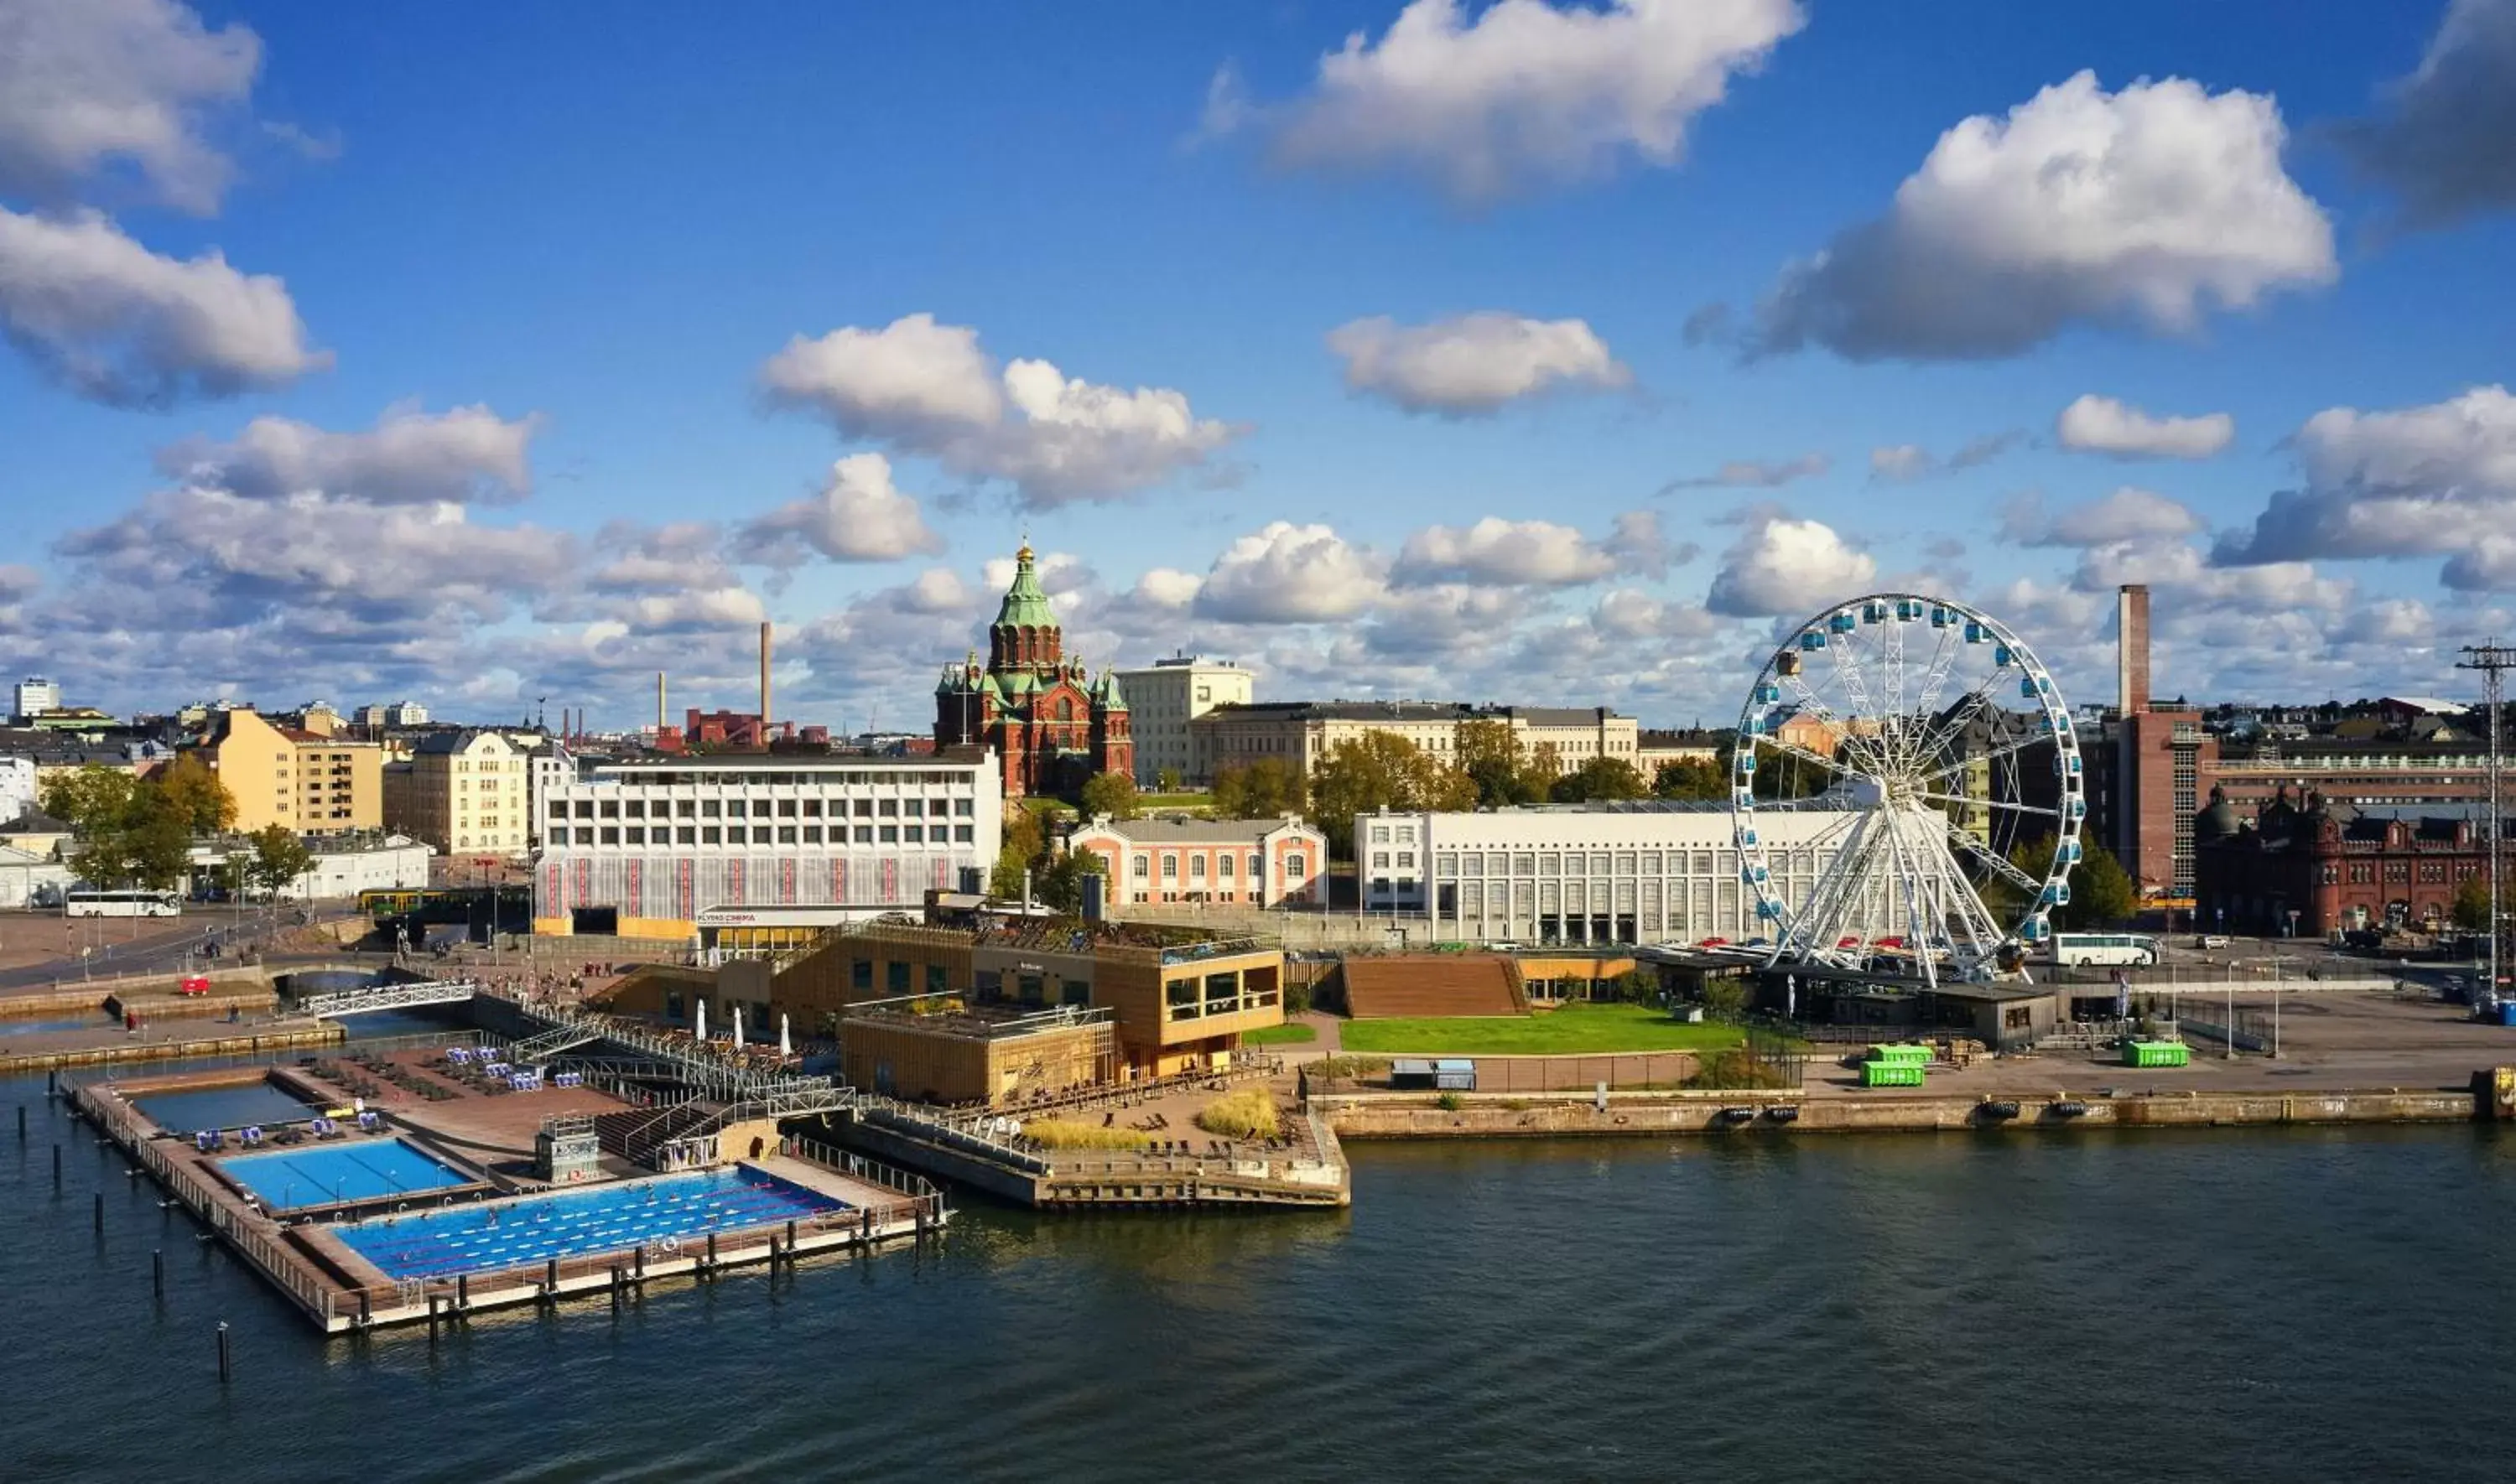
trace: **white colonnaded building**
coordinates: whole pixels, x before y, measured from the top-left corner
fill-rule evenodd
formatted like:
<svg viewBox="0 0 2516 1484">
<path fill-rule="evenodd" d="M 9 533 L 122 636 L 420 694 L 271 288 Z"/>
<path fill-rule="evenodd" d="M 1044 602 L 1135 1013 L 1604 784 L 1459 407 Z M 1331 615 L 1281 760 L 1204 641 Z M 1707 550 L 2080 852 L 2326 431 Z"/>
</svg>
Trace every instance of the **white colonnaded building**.
<svg viewBox="0 0 2516 1484">
<path fill-rule="evenodd" d="M 1771 925 L 1759 924 L 1756 893 L 1746 883 L 1727 802 L 1634 801 L 1446 812 L 1381 812 L 1356 816 L 1355 839 L 1362 914 L 1426 922 L 1434 941 L 1537 944 L 1697 944 L 1715 939 L 1738 943 L 1771 935 Z M 1821 870 L 1820 850 L 1812 843 L 1847 824 L 1847 810 L 1813 800 L 1803 804 L 1759 804 L 1755 820 L 1775 886 L 1785 901 L 1805 901 Z"/>
</svg>

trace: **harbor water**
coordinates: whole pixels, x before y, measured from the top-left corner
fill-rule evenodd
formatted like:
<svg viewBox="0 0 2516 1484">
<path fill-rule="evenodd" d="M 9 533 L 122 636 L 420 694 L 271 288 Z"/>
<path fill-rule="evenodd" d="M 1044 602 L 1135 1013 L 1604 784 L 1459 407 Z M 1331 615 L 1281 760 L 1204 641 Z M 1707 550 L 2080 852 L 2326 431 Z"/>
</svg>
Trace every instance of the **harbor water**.
<svg viewBox="0 0 2516 1484">
<path fill-rule="evenodd" d="M 29 1106 L 27 1142 L 0 1121 L 0 1283 L 13 1364 L 0 1439 L 10 1480 L 281 1478 L 502 1480 L 926 1477 L 1057 1479 L 2119 1479 L 2464 1478 L 2498 1473 L 2516 1300 L 2494 1243 L 2516 1219 L 2516 1140 L 2475 1128 L 2318 1130 L 1353 1146 L 1356 1203 L 1350 1213 L 1043 1217 L 969 1201 L 942 1247 L 655 1287 L 615 1316 L 605 1299 L 328 1343 L 44 1097 L 41 1078 L 0 1085 L 0 1101 Z M 216 1326 L 230 1325 L 233 1380 L 219 1383 Z M 165 1255 L 166 1295 L 152 1294 L 152 1251 Z"/>
</svg>

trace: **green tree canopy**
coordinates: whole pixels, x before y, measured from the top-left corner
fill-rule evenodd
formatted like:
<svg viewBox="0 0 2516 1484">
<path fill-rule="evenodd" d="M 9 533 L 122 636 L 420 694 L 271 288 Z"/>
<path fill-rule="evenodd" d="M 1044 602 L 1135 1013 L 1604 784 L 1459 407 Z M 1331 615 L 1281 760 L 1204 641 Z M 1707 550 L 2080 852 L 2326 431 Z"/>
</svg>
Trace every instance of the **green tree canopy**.
<svg viewBox="0 0 2516 1484">
<path fill-rule="evenodd" d="M 157 791 L 166 806 L 186 821 L 189 832 L 198 835 L 218 834 L 234 826 L 236 804 L 217 774 L 197 757 L 187 753 L 161 770 L 144 786 Z"/>
<path fill-rule="evenodd" d="M 1087 780 L 1079 792 L 1078 801 L 1082 813 L 1088 818 L 1106 815 L 1114 820 L 1133 819 L 1141 812 L 1141 796 L 1132 779 L 1124 774 L 1112 771 L 1098 774 Z"/>
<path fill-rule="evenodd" d="M 84 881 L 99 886 L 135 886 L 171 890 L 189 883 L 190 843 L 196 832 L 223 828 L 233 820 L 234 805 L 222 785 L 204 765 L 186 758 L 145 783 L 122 770 L 91 765 L 47 780 L 40 795 L 43 808 L 69 823 L 78 837 L 72 862 Z"/>
<path fill-rule="evenodd" d="M 1034 891 L 1037 899 L 1058 911 L 1069 914 L 1080 913 L 1082 906 L 1082 879 L 1087 875 L 1098 874 L 1104 878 L 1105 905 L 1112 875 L 1110 861 L 1089 847 L 1061 852 L 1045 863 L 1034 875 Z"/>
<path fill-rule="evenodd" d="M 1455 764 L 1475 785 L 1479 806 L 1500 806 L 1534 803 L 1546 797 L 1547 778 L 1540 776 L 1530 755 L 1506 721 L 1479 720 L 1458 724 L 1452 748 Z"/>
<path fill-rule="evenodd" d="M 296 882 L 314 867 L 314 855 L 298 837 L 281 825 L 273 824 L 253 833 L 249 838 L 252 852 L 244 868 L 247 881 L 265 896 L 274 896 Z"/>
<path fill-rule="evenodd" d="M 2117 859 L 2099 844 L 2082 839 L 2082 858 L 2068 874 L 2072 900 L 2052 913 L 2054 927 L 2067 930 L 2118 925 L 2129 921 L 2139 909 L 2138 890 Z M 2004 878 L 1993 876 L 1978 885 L 1986 902 L 1999 918 L 2014 919 L 2027 909 L 2029 892 Z M 2013 847 L 2007 858 L 2024 873 L 2040 880 L 2051 862 L 2057 839 L 2048 833 Z"/>
<path fill-rule="evenodd" d="M 988 894 L 1001 898 L 1019 898 L 1023 892 L 1025 873 L 1045 850 L 1045 831 L 1036 810 L 1018 805 L 1007 808 L 1000 850 L 989 877 Z"/>
<path fill-rule="evenodd" d="M 1552 801 L 1562 803 L 1641 799 L 1652 792 L 1638 770 L 1623 759 L 1604 757 L 1589 758 L 1577 768 L 1554 780 L 1548 794 Z"/>
<path fill-rule="evenodd" d="M 1677 801 L 1705 801 L 1728 798 L 1728 780 L 1717 762 L 1698 759 L 1682 759 L 1659 763 L 1655 772 L 1652 791 L 1658 798 Z"/>
<path fill-rule="evenodd" d="M 71 825 L 76 833 L 86 837 L 119 824 L 126 818 L 139 788 L 138 781 L 129 771 L 90 763 L 68 772 L 58 772 L 44 779 L 39 791 L 39 802 L 43 811 Z"/>
<path fill-rule="evenodd" d="M 2491 905 L 2487 873 L 2477 872 L 2459 881 L 2453 902 L 2452 917 L 2456 927 L 2469 931 L 2488 930 Z"/>
<path fill-rule="evenodd" d="M 1228 818 L 1267 818 L 1305 811 L 1309 804 L 1307 781 L 1299 770 L 1285 760 L 1270 757 L 1257 760 L 1245 765 L 1221 769 L 1215 775 L 1212 787 L 1215 815 Z"/>
<path fill-rule="evenodd" d="M 1477 801 L 1477 787 L 1464 771 L 1445 763 L 1397 732 L 1373 730 L 1334 746 L 1321 763 L 1312 783 L 1312 796 L 1320 816 L 1317 822 L 1336 853 L 1351 859 L 1353 816 L 1382 808 L 1445 810 L 1471 808 Z"/>
</svg>

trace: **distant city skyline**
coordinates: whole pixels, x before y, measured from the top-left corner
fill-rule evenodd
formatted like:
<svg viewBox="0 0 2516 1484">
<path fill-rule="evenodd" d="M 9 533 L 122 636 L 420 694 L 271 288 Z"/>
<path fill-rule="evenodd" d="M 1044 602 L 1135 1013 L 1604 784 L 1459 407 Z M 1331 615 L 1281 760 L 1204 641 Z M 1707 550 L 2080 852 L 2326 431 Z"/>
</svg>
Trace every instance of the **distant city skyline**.
<svg viewBox="0 0 2516 1484">
<path fill-rule="evenodd" d="M 2151 586 L 2157 691 L 2212 703 L 2426 693 L 2470 700 L 2454 646 L 2516 632 L 2515 300 L 2516 0 L 2335 8 L 2302 28 L 2287 6 L 2137 0 L 2089 12 L 1753 0 L 1014 7 L 964 20 L 924 10 L 769 5 L 588 28 L 568 15 L 466 3 L 386 14 L 165 0 L 0 0 L 0 668 L 117 714 L 225 696 L 279 707 L 414 700 L 469 721 L 584 708 L 597 727 L 636 726 L 665 670 L 677 706 L 751 706 L 758 623 L 777 623 L 780 716 L 850 732 L 925 730 L 937 670 L 978 646 L 1027 538 L 1072 654 L 1099 671 L 1188 650 L 1238 659 L 1265 699 L 1385 696 L 1614 707 L 1652 725 L 1725 724 L 1782 625 L 1868 590 L 1939 592 L 1993 611 L 2034 643 L 2074 702 L 2112 695 L 2116 585 Z"/>
</svg>

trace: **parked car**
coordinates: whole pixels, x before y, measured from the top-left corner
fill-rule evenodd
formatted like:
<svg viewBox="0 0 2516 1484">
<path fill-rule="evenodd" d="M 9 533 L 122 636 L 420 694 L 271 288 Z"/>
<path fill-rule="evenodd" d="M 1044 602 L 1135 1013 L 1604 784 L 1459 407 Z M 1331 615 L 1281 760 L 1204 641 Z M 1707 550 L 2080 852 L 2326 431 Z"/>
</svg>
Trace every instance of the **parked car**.
<svg viewBox="0 0 2516 1484">
<path fill-rule="evenodd" d="M 2204 951 L 2224 950 L 2230 947 L 2230 939 L 2224 934 L 2202 934 L 2196 938 L 2196 948 Z"/>
</svg>

